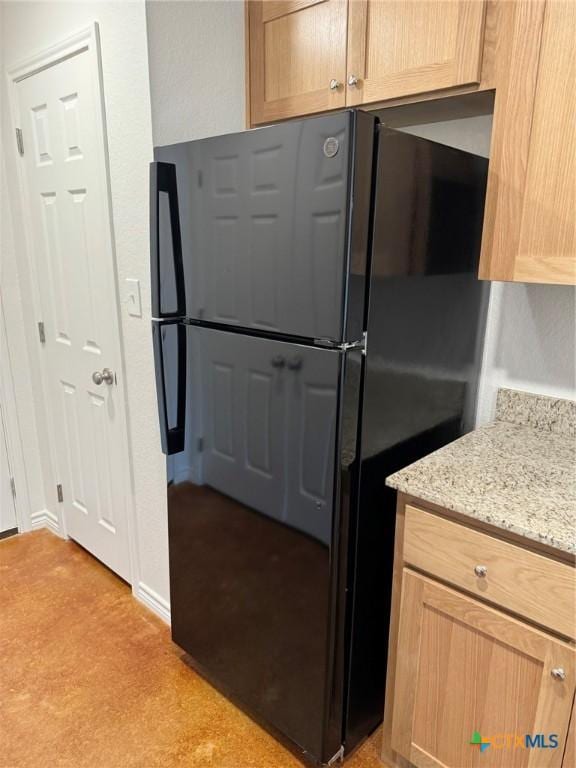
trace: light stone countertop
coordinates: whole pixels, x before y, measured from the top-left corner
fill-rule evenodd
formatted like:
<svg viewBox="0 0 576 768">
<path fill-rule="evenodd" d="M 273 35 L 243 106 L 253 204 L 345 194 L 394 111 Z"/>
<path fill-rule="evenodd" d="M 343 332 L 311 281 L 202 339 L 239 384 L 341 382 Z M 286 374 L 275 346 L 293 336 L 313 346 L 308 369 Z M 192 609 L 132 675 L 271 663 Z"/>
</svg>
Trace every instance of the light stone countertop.
<svg viewBox="0 0 576 768">
<path fill-rule="evenodd" d="M 387 485 L 410 495 L 569 553 L 576 553 L 576 402 L 500 389 L 495 422 L 479 428 L 439 450 L 388 477 Z"/>
</svg>

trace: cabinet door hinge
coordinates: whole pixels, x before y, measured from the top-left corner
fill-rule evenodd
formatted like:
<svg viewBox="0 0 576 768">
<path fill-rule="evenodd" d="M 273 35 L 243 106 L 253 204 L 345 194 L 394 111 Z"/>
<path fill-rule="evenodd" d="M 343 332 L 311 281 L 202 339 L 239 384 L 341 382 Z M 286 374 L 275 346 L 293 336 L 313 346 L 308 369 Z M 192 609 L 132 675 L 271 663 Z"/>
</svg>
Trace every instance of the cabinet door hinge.
<svg viewBox="0 0 576 768">
<path fill-rule="evenodd" d="M 12 495 L 15 500 L 16 497 L 16 489 L 15 482 L 13 477 L 11 477 L 10 480 L 10 484 Z"/>
<path fill-rule="evenodd" d="M 62 486 L 61 484 L 57 484 L 57 494 L 58 502 L 62 503 L 63 501 L 63 491 Z"/>
<path fill-rule="evenodd" d="M 20 156 L 24 156 L 24 150 L 22 130 L 20 128 L 16 128 L 16 134 L 17 148 Z"/>
<path fill-rule="evenodd" d="M 38 322 L 38 331 L 40 343 L 44 344 L 46 342 L 45 329 L 44 323 L 45 322 L 42 321 Z"/>
<path fill-rule="evenodd" d="M 199 453 L 203 452 L 204 448 L 204 438 L 202 437 L 198 437 L 197 442 L 197 449 Z"/>
</svg>

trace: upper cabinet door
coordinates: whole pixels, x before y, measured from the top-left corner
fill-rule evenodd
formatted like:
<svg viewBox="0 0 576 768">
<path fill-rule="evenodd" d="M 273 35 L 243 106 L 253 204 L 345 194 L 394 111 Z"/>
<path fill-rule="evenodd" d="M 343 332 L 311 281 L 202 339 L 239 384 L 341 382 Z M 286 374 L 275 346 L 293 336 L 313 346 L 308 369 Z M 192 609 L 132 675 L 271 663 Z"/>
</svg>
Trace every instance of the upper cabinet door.
<svg viewBox="0 0 576 768">
<path fill-rule="evenodd" d="M 258 124 L 343 107 L 345 102 L 347 0 L 251 0 L 248 5 L 249 20 L 250 90 L 251 123 Z"/>
<path fill-rule="evenodd" d="M 485 6 L 484 0 L 422 0 L 352 0 L 349 4 L 348 57 L 346 105 L 359 105 L 480 82 Z"/>
<path fill-rule="evenodd" d="M 569 0 L 565 2 L 548 2 L 546 6 L 540 55 L 521 220 L 518 252 L 513 269 L 513 280 L 527 282 L 576 284 L 576 130 L 576 58 L 574 52 L 574 42 L 576 38 L 576 3 Z"/>
</svg>

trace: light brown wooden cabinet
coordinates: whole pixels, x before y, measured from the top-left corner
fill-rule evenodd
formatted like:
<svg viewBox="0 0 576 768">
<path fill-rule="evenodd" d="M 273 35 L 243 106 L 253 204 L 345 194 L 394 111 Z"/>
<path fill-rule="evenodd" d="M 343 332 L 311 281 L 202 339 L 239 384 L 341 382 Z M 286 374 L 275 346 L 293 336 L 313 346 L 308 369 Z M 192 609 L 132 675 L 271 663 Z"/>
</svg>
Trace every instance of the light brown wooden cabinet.
<svg viewBox="0 0 576 768">
<path fill-rule="evenodd" d="M 424 768 L 572 768 L 568 735 L 576 685 L 576 659 L 574 647 L 574 621 L 560 625 L 572 635 L 563 638 L 532 622 L 533 615 L 542 618 L 528 594 L 531 582 L 538 593 L 540 586 L 560 572 L 561 582 L 569 573 L 571 590 L 550 593 L 550 603 L 563 602 L 559 609 L 574 616 L 574 566 L 489 535 L 405 501 L 402 495 L 399 500 L 383 753 L 386 764 Z M 497 603 L 504 592 L 506 577 L 510 582 L 510 595 L 518 594 L 517 603 L 509 602 L 503 610 Z M 526 734 L 541 736 L 548 748 L 526 747 Z M 533 573 L 520 556 L 523 552 L 543 561 Z M 488 570 L 485 578 L 476 576 L 479 586 L 469 585 L 469 574 L 479 567 Z M 481 754 L 479 744 L 473 744 L 475 733 L 491 744 Z M 555 626 L 556 620 L 545 615 L 545 624 Z"/>
<path fill-rule="evenodd" d="M 407 2 L 375 0 L 250 0 L 248 4 L 250 81 L 249 86 L 250 120 L 253 125 L 340 107 L 371 103 L 475 83 L 480 81 L 485 9 L 484 0 L 411 0 Z"/>
<path fill-rule="evenodd" d="M 346 69 L 347 0 L 269 0 L 248 3 L 250 74 L 250 111 L 252 124 L 264 123 L 300 115 L 345 107 L 345 94 L 343 85 Z"/>
<path fill-rule="evenodd" d="M 529 765 L 525 734 L 544 734 L 549 745 L 549 734 L 567 734 L 574 690 L 575 668 L 573 651 L 564 643 L 507 615 L 405 568 L 402 588 L 394 712 L 392 728 L 392 747 L 418 767 L 461 768 L 478 764 L 492 768 L 496 765 L 518 768 Z M 540 760 L 537 748 L 531 765 L 562 766 L 562 747 L 550 750 L 553 759 Z M 475 731 L 492 743 L 479 763 L 479 746 L 470 744 Z M 555 669 L 563 669 L 567 680 L 556 680 L 551 673 Z"/>
<path fill-rule="evenodd" d="M 537 1 L 524 9 L 524 29 L 533 38 L 529 46 L 516 31 L 509 51 L 514 57 L 506 74 L 502 69 L 501 90 L 497 85 L 490 174 L 487 193 L 487 208 L 480 269 L 480 278 L 530 282 L 576 284 L 576 57 L 573 50 L 576 37 L 576 3 L 571 0 L 549 0 L 545 3 Z M 517 26 L 523 22 L 518 9 L 516 16 Z M 537 33 L 541 44 L 537 46 L 533 36 Z M 530 27 L 526 22 L 532 17 Z"/>
<path fill-rule="evenodd" d="M 485 2 L 479 1 L 430 0 L 403 2 L 396 0 L 351 0 L 349 4 L 347 72 L 358 83 L 347 88 L 346 104 L 352 106 L 388 100 L 480 82 Z"/>
<path fill-rule="evenodd" d="M 483 279 L 576 285 L 576 59 L 573 48 L 576 37 L 576 2 L 572 0 L 247 0 L 247 108 L 249 126 L 351 106 L 378 108 L 478 91 L 495 91 L 494 114 L 479 277 Z"/>
</svg>

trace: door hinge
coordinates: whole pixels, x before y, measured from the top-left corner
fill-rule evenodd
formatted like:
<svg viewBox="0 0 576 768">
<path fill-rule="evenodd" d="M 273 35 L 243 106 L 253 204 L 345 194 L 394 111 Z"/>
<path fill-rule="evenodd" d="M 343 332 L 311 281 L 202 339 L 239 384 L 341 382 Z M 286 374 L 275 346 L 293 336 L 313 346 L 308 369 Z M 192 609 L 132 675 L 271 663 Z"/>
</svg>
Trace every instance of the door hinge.
<svg viewBox="0 0 576 768">
<path fill-rule="evenodd" d="M 197 450 L 199 453 L 203 452 L 204 448 L 204 439 L 203 437 L 199 437 L 197 440 Z"/>
<path fill-rule="evenodd" d="M 16 489 L 15 482 L 13 476 L 12 478 L 11 476 L 10 481 L 11 492 L 14 499 L 16 498 Z"/>
<path fill-rule="evenodd" d="M 22 131 L 20 128 L 16 128 L 16 138 L 18 151 L 20 156 L 23 156 L 24 154 L 23 136 Z"/>
<path fill-rule="evenodd" d="M 45 329 L 44 323 L 45 322 L 42 321 L 38 322 L 38 331 L 40 343 L 44 344 L 46 342 Z"/>
<path fill-rule="evenodd" d="M 62 503 L 64 499 L 63 498 L 63 491 L 61 483 L 56 485 L 58 502 Z"/>
</svg>

